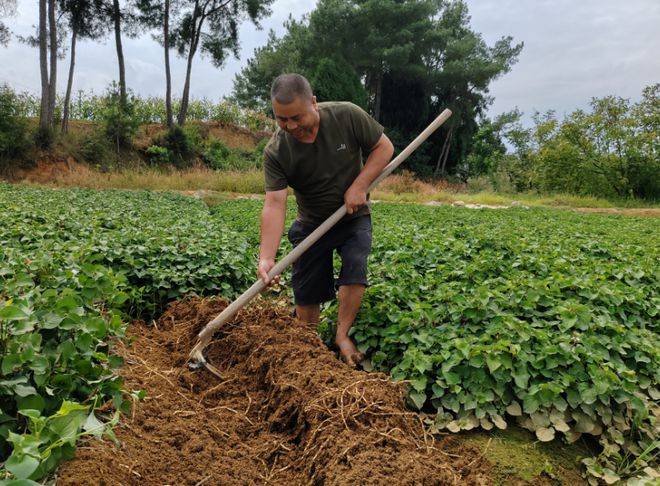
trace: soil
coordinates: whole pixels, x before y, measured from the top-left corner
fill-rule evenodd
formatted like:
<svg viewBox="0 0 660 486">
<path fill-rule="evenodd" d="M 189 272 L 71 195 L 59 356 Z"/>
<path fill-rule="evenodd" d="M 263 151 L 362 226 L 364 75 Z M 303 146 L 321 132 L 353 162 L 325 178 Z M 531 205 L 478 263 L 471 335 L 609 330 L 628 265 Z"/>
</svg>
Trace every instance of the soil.
<svg viewBox="0 0 660 486">
<path fill-rule="evenodd" d="M 35 163 L 28 166 L 15 168 L 9 179 L 13 182 L 22 181 L 37 184 L 42 184 L 46 185 L 51 184 L 55 181 L 65 178 L 75 172 L 79 172 L 84 170 L 89 171 L 89 166 L 85 164 L 78 162 L 72 157 L 65 157 L 43 153 L 38 153 Z"/>
<path fill-rule="evenodd" d="M 576 211 L 594 213 L 601 213 L 618 215 L 629 216 L 659 217 L 660 217 L 660 208 L 576 208 Z"/>
<path fill-rule="evenodd" d="M 221 329 L 207 349 L 208 359 L 221 371 L 222 379 L 203 369 L 194 371 L 185 366 L 199 330 L 228 305 L 224 299 L 187 298 L 171 305 L 163 316 L 150 326 L 135 322 L 129 329 L 132 345 L 117 344 L 118 353 L 126 359 L 122 372 L 127 390 L 145 390 L 148 397 L 136 404 L 131 417 L 125 417 L 115 430 L 119 442 L 88 440 L 78 448 L 76 459 L 63 465 L 58 472 L 57 485 L 97 484 L 102 485 L 244 485 L 248 484 L 319 485 L 366 484 L 429 485 L 491 485 L 488 462 L 476 446 L 466 446 L 460 438 L 428 433 L 418 414 L 406 410 L 403 384 L 390 381 L 386 375 L 355 370 L 340 362 L 318 337 L 316 330 L 293 319 L 288 310 L 264 303 L 240 312 L 233 322 Z"/>
<path fill-rule="evenodd" d="M 187 126 L 196 126 L 205 137 L 211 136 L 224 142 L 229 148 L 249 150 L 253 150 L 261 139 L 270 137 L 270 133 L 266 132 L 258 132 L 233 125 L 217 122 L 204 122 L 188 121 Z M 167 131 L 166 125 L 162 124 L 146 124 L 141 127 L 134 143 L 137 149 L 145 149 L 152 144 L 154 138 L 165 135 Z"/>
</svg>

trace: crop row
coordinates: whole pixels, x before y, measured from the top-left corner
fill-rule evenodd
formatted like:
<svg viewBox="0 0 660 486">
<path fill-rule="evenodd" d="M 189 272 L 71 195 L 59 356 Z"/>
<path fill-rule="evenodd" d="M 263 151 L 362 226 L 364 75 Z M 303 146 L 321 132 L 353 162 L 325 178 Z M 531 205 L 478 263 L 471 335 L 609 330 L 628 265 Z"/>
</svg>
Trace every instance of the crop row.
<svg viewBox="0 0 660 486">
<path fill-rule="evenodd" d="M 617 477 L 650 475 L 658 457 L 658 407 L 660 372 L 660 223 L 656 220 L 579 214 L 542 210 L 475 211 L 470 209 L 377 204 L 374 211 L 374 247 L 370 262 L 370 286 L 352 334 L 372 366 L 410 384 L 411 404 L 433 416 L 433 427 L 450 430 L 501 427 L 515 420 L 545 441 L 561 434 L 573 441 L 583 433 L 599 437 L 604 454 L 586 462 L 592 475 L 613 482 Z M 79 434 L 112 434 L 89 409 L 110 398 L 120 411 L 130 406 L 131 390 L 124 390 L 114 370 L 121 362 L 107 345 L 113 337 L 122 337 L 128 318 L 156 316 L 168 302 L 190 293 L 235 297 L 252 283 L 258 243 L 260 201 L 227 201 L 210 210 L 200 201 L 172 194 L 122 191 L 52 190 L 0 185 L 0 339 L 0 455 L 12 477 L 39 478 L 70 454 Z M 325 325 L 336 318 L 336 305 L 324 308 Z"/>
<path fill-rule="evenodd" d="M 126 320 L 131 317 L 149 318 L 160 312 L 168 302 L 189 293 L 221 294 L 231 298 L 248 282 L 248 266 L 252 276 L 252 249 L 240 234 L 227 228 L 220 219 L 211 218 L 205 205 L 197 200 L 176 195 L 113 191 L 47 190 L 0 184 L 0 423 L 0 460 L 15 479 L 41 478 L 64 459 L 71 457 L 79 435 L 112 433 L 91 411 L 104 400 L 112 399 L 115 409 L 125 411 L 130 407 L 131 390 L 123 390 L 121 379 L 115 372 L 122 359 L 112 355 L 109 343 L 112 338 L 124 336 Z M 118 418 L 105 417 L 111 424 Z"/>
<path fill-rule="evenodd" d="M 512 420 L 535 433 L 539 440 L 548 441 L 560 435 L 573 442 L 584 433 L 598 438 L 604 450 L 600 458 L 585 461 L 591 475 L 610 482 L 622 477 L 653 475 L 660 448 L 660 407 L 660 223 L 656 220 L 525 209 L 500 211 L 377 204 L 374 213 L 374 245 L 370 268 L 370 285 L 352 335 L 374 368 L 410 383 L 410 404 L 435 416 L 433 427 L 455 431 L 477 428 L 503 428 Z M 257 221 L 258 204 L 247 201 L 213 208 L 218 215 L 241 214 L 241 220 Z M 336 317 L 336 305 L 331 305 L 323 315 L 331 323 Z"/>
</svg>

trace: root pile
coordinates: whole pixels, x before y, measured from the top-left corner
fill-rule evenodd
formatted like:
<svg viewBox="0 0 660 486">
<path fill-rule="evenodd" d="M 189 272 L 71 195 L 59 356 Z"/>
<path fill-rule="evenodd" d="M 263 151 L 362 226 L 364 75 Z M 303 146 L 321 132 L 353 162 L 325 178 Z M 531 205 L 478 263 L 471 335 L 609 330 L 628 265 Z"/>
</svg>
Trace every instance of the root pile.
<svg viewBox="0 0 660 486">
<path fill-rule="evenodd" d="M 292 485 L 389 484 L 489 484 L 486 463 L 474 449 L 462 448 L 455 439 L 429 435 L 418 415 L 405 409 L 403 388 L 381 374 L 356 371 L 341 363 L 321 342 L 314 329 L 301 324 L 284 311 L 268 306 L 241 311 L 233 322 L 218 333 L 207 350 L 209 360 L 221 371 L 223 380 L 204 370 L 190 371 L 184 365 L 200 329 L 227 305 L 226 301 L 191 298 L 174 304 L 152 327 L 137 323 L 130 328 L 136 342 L 118 349 L 127 362 L 122 370 L 127 390 L 145 390 L 148 398 L 136 405 L 133 416 L 125 418 L 116 431 L 121 447 L 107 441 L 88 440 L 78 451 L 77 458 L 59 469 L 58 484 L 123 484 L 186 485 L 281 484 Z"/>
</svg>

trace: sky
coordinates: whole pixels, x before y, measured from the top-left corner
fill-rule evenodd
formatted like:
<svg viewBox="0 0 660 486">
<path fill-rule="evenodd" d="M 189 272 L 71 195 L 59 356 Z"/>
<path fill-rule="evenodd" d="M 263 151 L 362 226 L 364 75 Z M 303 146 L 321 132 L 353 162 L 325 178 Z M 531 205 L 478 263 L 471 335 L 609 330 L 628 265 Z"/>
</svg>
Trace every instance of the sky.
<svg viewBox="0 0 660 486">
<path fill-rule="evenodd" d="M 591 98 L 615 95 L 635 101 L 639 100 L 643 88 L 660 82 L 660 0 L 467 0 L 473 30 L 481 34 L 489 46 L 504 36 L 512 36 L 515 43 L 524 42 L 524 49 L 512 70 L 491 84 L 490 94 L 495 99 L 488 112 L 490 117 L 517 108 L 524 113 L 523 121 L 529 121 L 533 113 L 554 110 L 560 117 L 579 108 L 586 109 Z M 196 57 L 193 66 L 191 93 L 193 98 L 207 98 L 215 101 L 230 94 L 235 76 L 253 55 L 254 49 L 265 44 L 270 28 L 281 36 L 285 31 L 283 24 L 290 14 L 297 20 L 313 9 L 315 2 L 302 0 L 276 0 L 272 6 L 273 15 L 262 21 L 262 30 L 249 23 L 242 25 L 240 31 L 241 50 L 239 59 L 231 59 L 219 70 L 207 59 Z M 128 87 L 141 96 L 163 96 L 165 89 L 162 48 L 148 35 L 138 39 L 123 39 Z M 74 89 L 102 93 L 117 75 L 117 64 L 113 38 L 109 37 L 102 42 L 83 41 L 78 44 Z M 0 83 L 6 83 L 19 91 L 40 92 L 38 50 L 12 40 L 8 47 L 0 47 Z M 38 1 L 18 0 L 18 15 L 2 20 L 17 34 L 26 35 L 32 33 L 38 17 Z M 182 92 L 185 70 L 185 60 L 172 56 L 173 91 L 176 97 Z M 58 70 L 58 92 L 64 92 L 69 61 L 68 57 L 60 62 Z"/>
</svg>

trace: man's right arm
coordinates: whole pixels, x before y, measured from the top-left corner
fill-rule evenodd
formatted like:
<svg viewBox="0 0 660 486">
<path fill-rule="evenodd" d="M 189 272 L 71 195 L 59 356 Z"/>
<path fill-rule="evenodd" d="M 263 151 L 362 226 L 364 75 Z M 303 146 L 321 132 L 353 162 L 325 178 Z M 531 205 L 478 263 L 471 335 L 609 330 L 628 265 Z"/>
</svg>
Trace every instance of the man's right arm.
<svg viewBox="0 0 660 486">
<path fill-rule="evenodd" d="M 266 191 L 264 206 L 261 215 L 261 234 L 260 251 L 258 267 L 258 277 L 263 279 L 265 283 L 269 283 L 268 273 L 275 264 L 275 259 L 284 230 L 286 213 L 287 199 L 287 189 L 275 191 Z M 270 284 L 273 285 L 279 281 L 279 276 L 276 276 Z"/>
</svg>

